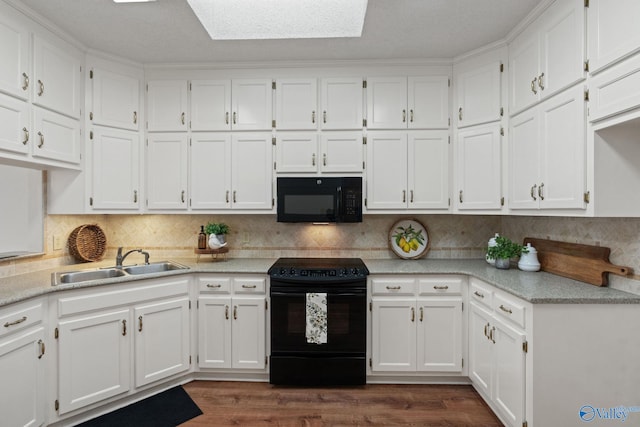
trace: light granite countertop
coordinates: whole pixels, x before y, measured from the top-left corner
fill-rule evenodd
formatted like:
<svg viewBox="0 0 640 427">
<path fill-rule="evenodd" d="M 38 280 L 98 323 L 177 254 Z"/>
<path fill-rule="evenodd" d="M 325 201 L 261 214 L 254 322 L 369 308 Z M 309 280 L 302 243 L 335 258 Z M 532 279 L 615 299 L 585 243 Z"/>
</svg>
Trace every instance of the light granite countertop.
<svg viewBox="0 0 640 427">
<path fill-rule="evenodd" d="M 467 260 L 461 259 L 437 260 L 363 259 L 371 275 L 386 274 L 461 274 L 475 277 L 533 304 L 640 304 L 640 296 L 606 287 L 599 287 L 543 272 L 525 272 L 513 267 L 509 270 L 499 270 L 489 265 L 483 260 Z M 171 258 L 171 260 L 186 265 L 189 269 L 150 274 L 95 280 L 82 283 L 51 286 L 51 275 L 56 272 L 108 267 L 113 266 L 113 260 L 94 263 L 77 264 L 2 278 L 0 278 L 0 306 L 6 305 L 39 296 L 71 289 L 93 287 L 153 278 L 195 273 L 264 274 L 276 260 L 272 258 L 242 258 L 217 261 Z"/>
</svg>

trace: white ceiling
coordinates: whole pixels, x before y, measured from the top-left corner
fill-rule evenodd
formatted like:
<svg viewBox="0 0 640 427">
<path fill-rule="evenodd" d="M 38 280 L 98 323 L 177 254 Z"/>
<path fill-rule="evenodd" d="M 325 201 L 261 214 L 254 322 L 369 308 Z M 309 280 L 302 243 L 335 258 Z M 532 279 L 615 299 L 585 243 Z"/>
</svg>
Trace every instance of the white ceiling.
<svg viewBox="0 0 640 427">
<path fill-rule="evenodd" d="M 159 0 L 149 3 L 116 4 L 111 0 L 18 0 L 59 27 L 89 48 L 145 64 L 164 63 L 186 63 L 376 59 L 407 59 L 452 58 L 504 38 L 528 13 L 545 0 L 369 0 L 362 38 L 326 39 L 227 41 L 212 41 L 185 0 Z"/>
</svg>

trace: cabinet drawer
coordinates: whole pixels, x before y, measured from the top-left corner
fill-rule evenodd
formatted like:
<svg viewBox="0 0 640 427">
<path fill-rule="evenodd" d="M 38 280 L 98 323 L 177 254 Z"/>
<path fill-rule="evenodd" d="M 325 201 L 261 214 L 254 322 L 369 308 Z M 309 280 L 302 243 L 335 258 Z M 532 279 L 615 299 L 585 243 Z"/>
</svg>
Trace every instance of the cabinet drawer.
<svg viewBox="0 0 640 427">
<path fill-rule="evenodd" d="M 372 279 L 372 295 L 415 295 L 415 279 L 394 279 L 390 278 L 388 279 Z"/>
<path fill-rule="evenodd" d="M 640 55 L 635 56 L 603 72 L 592 78 L 589 89 L 590 109 L 590 121 L 596 121 L 640 106 L 640 93 L 637 89 L 640 85 Z"/>
<path fill-rule="evenodd" d="M 470 282 L 470 286 L 469 293 L 471 301 L 475 301 L 488 308 L 492 308 L 492 300 L 493 294 L 491 290 L 486 286 L 477 280 L 471 277 Z"/>
<path fill-rule="evenodd" d="M 460 295 L 462 291 L 462 278 L 457 277 L 435 276 L 437 277 L 418 278 L 418 289 L 419 295 Z"/>
<path fill-rule="evenodd" d="M 10 306 L 0 310 L 0 337 L 10 334 L 16 331 L 24 329 L 38 323 L 42 322 L 44 309 L 41 301 L 28 301 L 26 302 Z"/>
<path fill-rule="evenodd" d="M 523 328 L 525 327 L 525 307 L 518 303 L 499 294 L 496 294 L 493 299 L 493 307 L 496 314 L 510 320 L 515 324 Z"/>
<path fill-rule="evenodd" d="M 235 294 L 244 294 L 248 293 L 255 294 L 265 294 L 266 282 L 265 278 L 253 277 L 248 277 L 246 278 L 234 278 L 233 285 L 233 289 Z"/>
<path fill-rule="evenodd" d="M 198 278 L 199 293 L 208 293 L 229 294 L 231 291 L 231 283 L 232 281 L 230 277 L 220 276 L 206 276 Z"/>
</svg>

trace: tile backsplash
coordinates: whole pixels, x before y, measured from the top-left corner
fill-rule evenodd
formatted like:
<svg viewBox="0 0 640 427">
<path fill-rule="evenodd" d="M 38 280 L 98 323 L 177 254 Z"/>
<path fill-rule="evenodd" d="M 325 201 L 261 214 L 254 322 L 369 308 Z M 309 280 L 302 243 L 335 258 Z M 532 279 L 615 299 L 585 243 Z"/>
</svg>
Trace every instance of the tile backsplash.
<svg viewBox="0 0 640 427">
<path fill-rule="evenodd" d="M 195 257 L 194 251 L 200 226 L 210 222 L 226 222 L 230 227 L 228 256 L 233 258 L 297 256 L 360 257 L 364 259 L 395 258 L 388 245 L 390 229 L 395 222 L 404 218 L 415 218 L 425 225 L 429 233 L 430 249 L 425 258 L 454 258 L 483 259 L 488 239 L 497 231 L 519 242 L 526 236 L 611 247 L 611 263 L 632 267 L 639 274 L 624 278 L 610 274 L 610 286 L 640 294 L 640 218 L 592 218 L 453 215 L 365 215 L 363 223 L 328 225 L 293 224 L 277 223 L 274 215 L 194 215 L 48 215 L 45 224 L 45 256 L 0 262 L 0 277 L 23 273 L 30 270 L 50 268 L 75 262 L 66 248 L 53 250 L 54 235 L 65 241 L 76 226 L 89 223 L 101 225 L 106 234 L 108 247 L 106 257 L 115 257 L 116 248 L 122 246 L 129 249 L 139 247 L 149 251 L 155 260 L 170 258 Z"/>
</svg>

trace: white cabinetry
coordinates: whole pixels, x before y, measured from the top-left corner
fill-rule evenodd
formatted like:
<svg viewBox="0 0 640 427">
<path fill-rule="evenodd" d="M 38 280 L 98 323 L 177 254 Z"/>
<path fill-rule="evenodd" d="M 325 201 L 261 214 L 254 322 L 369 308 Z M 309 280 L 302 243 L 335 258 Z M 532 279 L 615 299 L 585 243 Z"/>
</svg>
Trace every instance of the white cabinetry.
<svg viewBox="0 0 640 427">
<path fill-rule="evenodd" d="M 585 30 L 584 23 L 585 9 L 583 0 L 559 0 L 552 4 L 542 15 L 511 43 L 509 47 L 510 99 L 510 115 L 515 114 L 532 105 L 576 83 L 584 77 Z"/>
<path fill-rule="evenodd" d="M 458 276 L 392 277 L 377 276 L 369 278 L 372 296 L 371 331 L 371 370 L 375 372 L 437 372 L 458 373 L 462 371 L 463 325 L 462 296 L 464 279 Z"/>
<path fill-rule="evenodd" d="M 449 78 L 445 76 L 421 76 L 419 77 L 374 77 L 367 79 L 367 128 L 372 129 L 389 129 L 424 128 L 447 129 L 449 121 L 449 92 L 448 88 Z"/>
<path fill-rule="evenodd" d="M 272 128 L 272 102 L 273 92 L 271 79 L 239 79 L 237 80 L 232 80 L 232 129 L 237 130 L 268 130 Z"/>
<path fill-rule="evenodd" d="M 187 81 L 183 80 L 158 80 L 147 82 L 147 131 L 154 132 L 185 131 L 188 129 L 187 124 Z"/>
<path fill-rule="evenodd" d="M 188 296 L 190 279 L 176 278 L 141 281 L 139 285 L 125 284 L 106 291 L 84 290 L 59 296 L 57 300 L 58 316 L 57 338 L 58 362 L 58 413 L 62 415 L 94 403 L 133 391 L 138 387 L 190 370 L 189 347 L 190 333 Z M 135 381 L 133 384 L 131 372 L 135 372 Z"/>
<path fill-rule="evenodd" d="M 527 351 L 525 324 L 526 311 L 532 308 L 525 302 L 496 291 L 490 286 L 474 278 L 470 278 L 469 345 L 469 376 L 473 384 L 507 425 L 513 427 L 520 427 L 525 420 L 525 359 Z"/>
<path fill-rule="evenodd" d="M 586 153 L 584 89 L 579 85 L 511 118 L 510 124 L 509 156 L 510 162 L 509 209 L 560 209 L 564 208 L 583 209 L 584 205 Z"/>
<path fill-rule="evenodd" d="M 272 157 L 271 133 L 242 133 L 232 135 L 231 188 L 231 207 L 235 209 L 262 210 L 272 209 L 273 205 L 272 188 L 273 184 L 272 169 L 273 162 Z"/>
<path fill-rule="evenodd" d="M 321 107 L 322 113 L 321 124 L 321 128 L 325 130 L 337 130 L 362 129 L 364 116 L 363 109 L 363 79 L 360 77 L 333 77 L 333 78 L 321 78 Z"/>
<path fill-rule="evenodd" d="M 45 365 L 49 355 L 46 351 L 45 340 L 45 329 L 42 321 L 46 316 L 46 309 L 42 299 L 35 299 L 29 301 L 8 306 L 0 309 L 0 324 L 4 326 L 0 332 L 0 376 L 2 380 L 0 384 L 0 412 L 2 416 L 2 424 L 8 426 L 39 426 L 45 423 L 45 396 L 46 386 Z"/>
<path fill-rule="evenodd" d="M 455 77 L 457 98 L 457 124 L 458 128 L 498 121 L 502 118 L 501 80 L 503 65 L 499 59 L 459 72 Z"/>
<path fill-rule="evenodd" d="M 190 122 L 192 131 L 208 131 L 231 130 L 231 80 L 194 80 L 190 82 L 190 109 L 191 117 Z"/>
<path fill-rule="evenodd" d="M 80 129 L 78 120 L 61 115 L 49 110 L 37 107 L 34 107 L 33 112 L 34 130 L 32 152 L 34 157 L 78 164 L 80 163 L 80 152 L 81 140 Z"/>
<path fill-rule="evenodd" d="M 28 98 L 29 85 L 32 80 L 30 70 L 30 34 L 27 28 L 26 22 L 16 13 L 2 8 L 0 16 L 0 56 L 2 59 L 2 67 L 0 67 L 0 91 L 24 100 Z"/>
<path fill-rule="evenodd" d="M 317 79 L 313 78 L 306 79 L 276 79 L 276 109 L 275 114 L 276 128 L 282 130 L 306 130 L 317 129 L 318 118 L 317 111 Z"/>
<path fill-rule="evenodd" d="M 146 183 L 147 197 L 147 208 L 151 210 L 157 209 L 180 210 L 187 209 L 188 163 L 188 146 L 187 135 L 183 133 L 149 133 L 147 141 L 147 179 Z"/>
<path fill-rule="evenodd" d="M 28 154 L 30 150 L 29 141 L 31 137 L 30 126 L 30 111 L 29 104 L 22 100 L 0 93 L 0 150 L 21 154 Z"/>
<path fill-rule="evenodd" d="M 266 365 L 266 278 L 257 276 L 241 276 L 202 275 L 198 280 L 199 286 L 198 309 L 199 339 L 199 368 L 245 369 L 264 370 Z"/>
<path fill-rule="evenodd" d="M 90 70 L 91 90 L 91 109 L 89 115 L 92 124 L 137 131 L 139 127 L 138 118 L 140 113 L 139 102 L 139 79 L 127 74 L 95 67 Z"/>
<path fill-rule="evenodd" d="M 192 134 L 190 142 L 190 207 L 194 210 L 212 209 L 226 209 L 230 208 L 231 174 L 231 160 L 232 156 L 231 141 L 231 134 L 226 132 L 199 132 Z"/>
<path fill-rule="evenodd" d="M 448 131 L 370 132 L 367 138 L 367 209 L 449 209 L 449 156 Z"/>
</svg>

